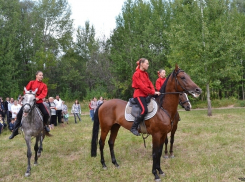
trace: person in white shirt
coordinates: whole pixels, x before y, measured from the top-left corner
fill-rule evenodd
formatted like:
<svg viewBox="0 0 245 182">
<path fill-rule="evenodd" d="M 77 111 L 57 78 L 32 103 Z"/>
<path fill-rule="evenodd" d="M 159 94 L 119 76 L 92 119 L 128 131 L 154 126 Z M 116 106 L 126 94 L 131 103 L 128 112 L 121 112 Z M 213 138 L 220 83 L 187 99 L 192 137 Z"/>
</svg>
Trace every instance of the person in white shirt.
<svg viewBox="0 0 245 182">
<path fill-rule="evenodd" d="M 21 105 L 19 105 L 17 100 L 15 100 L 14 103 L 15 104 L 11 106 L 12 118 L 12 119 L 16 118 L 16 117 L 18 113 L 21 108 Z"/>
<path fill-rule="evenodd" d="M 12 119 L 12 117 L 11 106 L 14 105 L 14 100 L 15 99 L 11 98 L 9 103 L 8 104 L 8 113 L 9 111 L 8 115 L 9 113 L 9 118 L 8 123 L 10 123 Z"/>
<path fill-rule="evenodd" d="M 58 123 L 62 123 L 61 119 L 62 111 L 62 101 L 59 96 L 60 95 L 56 95 L 56 99 L 54 101 L 56 109 L 56 113 L 58 121 Z"/>
</svg>

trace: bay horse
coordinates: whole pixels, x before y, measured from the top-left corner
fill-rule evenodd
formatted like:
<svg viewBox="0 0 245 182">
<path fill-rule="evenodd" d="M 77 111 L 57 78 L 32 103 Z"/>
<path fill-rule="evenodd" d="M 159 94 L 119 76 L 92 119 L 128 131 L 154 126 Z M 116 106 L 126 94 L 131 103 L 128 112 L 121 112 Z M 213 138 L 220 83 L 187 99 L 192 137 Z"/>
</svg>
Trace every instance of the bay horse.
<svg viewBox="0 0 245 182">
<path fill-rule="evenodd" d="M 172 129 L 171 122 L 177 112 L 177 108 L 179 100 L 179 94 L 185 92 L 197 97 L 201 94 L 201 90 L 191 79 L 189 75 L 179 68 L 176 63 L 174 70 L 168 77 L 160 90 L 161 94 L 158 100 L 159 108 L 155 116 L 145 121 L 146 126 L 148 134 L 152 134 L 152 141 L 153 145 L 152 150 L 153 163 L 152 168 L 152 172 L 155 178 L 155 181 L 161 181 L 159 175 L 165 175 L 160 166 L 160 161 L 162 153 L 163 145 L 167 135 Z M 105 140 L 108 133 L 110 130 L 110 136 L 108 141 L 112 162 L 116 167 L 119 167 L 115 157 L 114 150 L 114 144 L 120 125 L 129 130 L 131 129 L 133 122 L 129 122 L 125 120 L 125 115 L 124 113 L 127 102 L 119 99 L 113 99 L 104 103 L 97 108 L 95 113 L 94 120 L 92 135 L 91 148 L 91 156 L 94 157 L 97 155 L 97 144 L 98 138 L 99 128 L 101 128 L 101 133 L 99 143 L 100 146 L 101 162 L 103 168 L 107 168 L 105 163 L 103 150 L 105 144 Z"/>
<path fill-rule="evenodd" d="M 28 92 L 24 86 L 25 93 L 24 98 L 22 102 L 23 104 L 22 109 L 23 107 L 23 114 L 21 122 L 22 122 L 22 126 L 21 127 L 24 133 L 24 137 L 26 142 L 27 148 L 27 153 L 28 163 L 27 170 L 25 173 L 26 177 L 30 176 L 31 172 L 31 167 L 30 160 L 32 155 L 31 148 L 31 138 L 33 135 L 36 139 L 34 148 L 35 152 L 34 165 L 37 165 L 38 157 L 40 157 L 43 149 L 42 147 L 42 143 L 45 136 L 45 135 L 50 136 L 52 136 L 50 134 L 45 131 L 43 124 L 43 120 L 41 112 L 37 107 L 36 104 L 36 97 L 35 95 L 38 90 L 37 88 L 34 92 L 31 90 L 29 91 Z M 50 114 L 50 108 L 47 108 L 49 112 Z"/>
<path fill-rule="evenodd" d="M 180 121 L 179 112 L 177 112 L 173 121 L 173 125 L 170 136 L 170 145 L 169 156 L 168 153 L 168 136 L 166 136 L 165 143 L 165 153 L 164 158 L 174 158 L 173 148 L 174 138 L 175 133 L 177 129 L 178 122 Z M 179 105 L 185 109 L 186 111 L 190 111 L 191 107 L 191 104 L 186 93 L 180 93 L 179 96 Z"/>
</svg>

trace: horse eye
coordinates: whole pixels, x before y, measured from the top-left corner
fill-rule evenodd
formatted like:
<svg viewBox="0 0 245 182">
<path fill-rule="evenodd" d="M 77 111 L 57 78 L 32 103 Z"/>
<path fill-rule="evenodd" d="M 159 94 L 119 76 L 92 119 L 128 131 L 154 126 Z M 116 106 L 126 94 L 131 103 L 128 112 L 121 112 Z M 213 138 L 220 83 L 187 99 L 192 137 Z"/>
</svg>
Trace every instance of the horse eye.
<svg viewBox="0 0 245 182">
<path fill-rule="evenodd" d="M 185 77 L 181 77 L 181 79 L 185 79 Z"/>
</svg>

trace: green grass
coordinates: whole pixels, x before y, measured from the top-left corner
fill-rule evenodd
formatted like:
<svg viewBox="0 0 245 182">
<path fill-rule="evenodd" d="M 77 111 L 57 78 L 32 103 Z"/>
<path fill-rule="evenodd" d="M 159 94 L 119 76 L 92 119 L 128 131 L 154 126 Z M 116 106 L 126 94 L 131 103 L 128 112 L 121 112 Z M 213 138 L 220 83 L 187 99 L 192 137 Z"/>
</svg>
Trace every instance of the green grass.
<svg viewBox="0 0 245 182">
<path fill-rule="evenodd" d="M 27 167 L 26 146 L 23 136 L 19 135 L 12 140 L 8 139 L 10 132 L 6 130 L 0 136 L 0 152 L 1 156 L 0 161 L 1 166 L 0 177 L 0 181 L 57 181 L 61 182 L 74 181 L 90 182 L 107 181 L 120 181 L 118 182 L 132 181 L 143 182 L 154 181 L 154 177 L 151 172 L 152 165 L 151 148 L 151 135 L 146 141 L 147 148 L 144 148 L 142 138 L 134 136 L 127 130 L 121 128 L 118 135 L 115 146 L 115 152 L 120 168 L 115 168 L 111 161 L 107 141 L 104 150 L 105 158 L 108 169 L 104 171 L 101 167 L 99 149 L 97 158 L 90 158 L 90 145 L 91 139 L 92 123 L 88 115 L 83 115 L 80 123 L 74 124 L 73 116 L 69 118 L 69 124 L 64 127 L 60 125 L 50 132 L 55 136 L 45 138 L 42 155 L 38 160 L 39 165 L 35 167 L 33 165 L 34 161 L 33 156 L 31 162 L 32 166 L 31 177 L 23 177 Z M 171 159 L 161 159 L 162 170 L 166 173 L 166 177 L 161 177 L 162 181 L 184 181 L 196 182 L 203 181 L 227 181 L 231 182 L 236 181 L 241 181 L 237 178 L 245 177 L 245 170 L 244 165 L 245 157 L 244 153 L 245 149 L 245 139 L 244 135 L 245 131 L 245 127 L 244 123 L 245 113 L 243 108 L 230 109 L 213 110 L 213 117 L 208 117 L 205 110 L 195 110 L 188 112 L 180 111 L 181 121 L 179 122 L 178 129 L 175 136 L 174 150 L 175 158 Z"/>
</svg>

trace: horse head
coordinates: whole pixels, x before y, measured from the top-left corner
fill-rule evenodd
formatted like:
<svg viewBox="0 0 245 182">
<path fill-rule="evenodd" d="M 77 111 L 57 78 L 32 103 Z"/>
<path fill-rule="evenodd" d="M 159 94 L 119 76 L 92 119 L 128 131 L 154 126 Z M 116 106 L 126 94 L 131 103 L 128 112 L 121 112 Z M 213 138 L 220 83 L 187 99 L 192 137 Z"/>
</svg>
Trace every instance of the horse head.
<svg viewBox="0 0 245 182">
<path fill-rule="evenodd" d="M 29 113 L 30 113 L 34 106 L 35 106 L 36 100 L 36 92 L 38 91 L 38 87 L 34 92 L 31 90 L 28 91 L 24 86 L 25 95 L 24 96 L 23 102 L 22 100 L 23 106 L 23 116 L 25 116 Z"/>
<path fill-rule="evenodd" d="M 191 107 L 191 104 L 186 93 L 180 93 L 179 96 L 179 104 L 184 108 L 185 108 L 186 111 L 190 111 Z"/>
<path fill-rule="evenodd" d="M 175 88 L 177 92 L 184 92 L 191 95 L 196 98 L 200 95 L 202 91 L 191 79 L 189 75 L 179 68 L 179 67 L 176 63 L 175 68 L 175 69 L 173 73 L 173 77 L 174 77 L 176 81 L 175 84 Z"/>
</svg>

